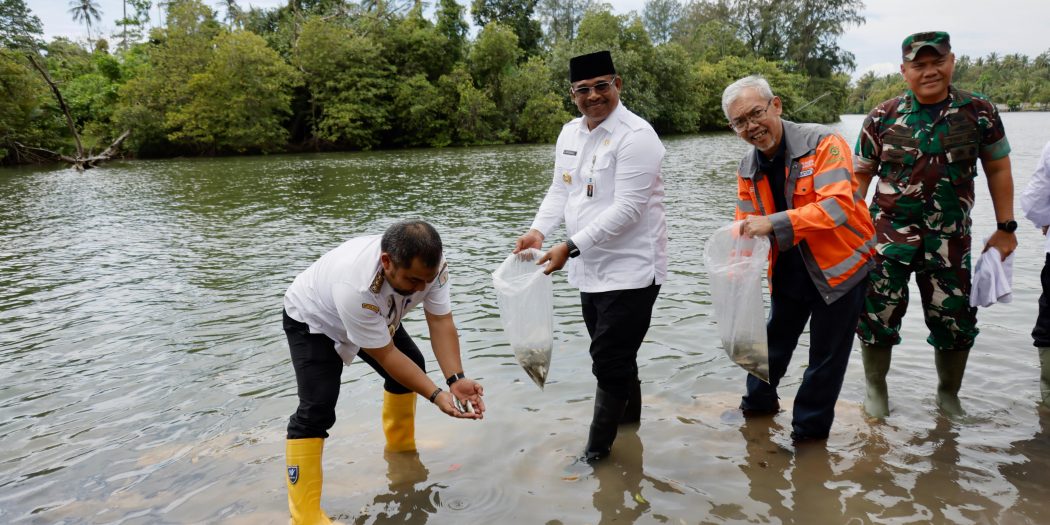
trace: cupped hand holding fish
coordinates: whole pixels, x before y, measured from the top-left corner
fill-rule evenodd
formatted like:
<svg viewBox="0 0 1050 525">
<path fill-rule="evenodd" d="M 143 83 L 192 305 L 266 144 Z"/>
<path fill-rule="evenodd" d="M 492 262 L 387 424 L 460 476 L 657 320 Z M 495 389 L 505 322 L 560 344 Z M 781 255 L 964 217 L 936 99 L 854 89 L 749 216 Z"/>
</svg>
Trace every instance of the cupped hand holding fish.
<svg viewBox="0 0 1050 525">
<path fill-rule="evenodd" d="M 450 392 L 461 402 L 460 404 L 466 407 L 468 406 L 472 408 L 473 412 L 468 411 L 465 413 L 476 415 L 475 419 L 482 419 L 485 411 L 485 405 L 483 400 L 484 390 L 481 384 L 469 378 L 463 378 L 453 383 L 450 387 Z"/>
</svg>

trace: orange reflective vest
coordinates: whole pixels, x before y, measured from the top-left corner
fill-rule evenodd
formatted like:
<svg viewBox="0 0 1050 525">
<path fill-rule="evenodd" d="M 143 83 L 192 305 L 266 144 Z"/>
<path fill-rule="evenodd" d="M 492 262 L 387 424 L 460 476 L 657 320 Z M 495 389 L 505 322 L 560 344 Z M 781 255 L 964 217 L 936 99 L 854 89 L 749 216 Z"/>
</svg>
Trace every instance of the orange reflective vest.
<svg viewBox="0 0 1050 525">
<path fill-rule="evenodd" d="M 738 199 L 735 216 L 738 221 L 749 215 L 768 215 L 773 225 L 772 239 L 777 249 L 770 251 L 769 282 L 772 287 L 772 274 L 778 253 L 798 244 L 810 277 L 826 303 L 830 304 L 850 290 L 868 274 L 874 254 L 874 226 L 863 197 L 857 195 L 858 183 L 854 175 L 850 149 L 844 139 L 825 126 L 810 124 L 798 124 L 784 120 L 782 140 L 786 140 L 785 173 L 785 195 L 789 210 L 776 211 L 771 186 L 765 174 L 758 172 L 758 163 L 753 149 L 741 162 L 738 171 Z"/>
</svg>

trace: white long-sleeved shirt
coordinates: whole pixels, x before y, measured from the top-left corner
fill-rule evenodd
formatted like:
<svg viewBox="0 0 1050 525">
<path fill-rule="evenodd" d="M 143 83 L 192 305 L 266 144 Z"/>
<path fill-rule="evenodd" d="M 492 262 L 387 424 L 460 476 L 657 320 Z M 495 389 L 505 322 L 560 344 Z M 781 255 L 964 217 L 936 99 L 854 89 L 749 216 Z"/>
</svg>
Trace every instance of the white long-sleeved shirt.
<svg viewBox="0 0 1050 525">
<path fill-rule="evenodd" d="M 531 226 L 547 238 L 564 221 L 568 235 L 582 253 L 568 262 L 568 281 L 583 292 L 593 293 L 646 287 L 654 283 L 661 284 L 666 280 L 667 262 L 667 232 L 665 208 L 663 202 L 665 193 L 660 168 L 665 149 L 650 124 L 619 103 L 612 113 L 596 128 L 590 131 L 582 117 L 574 119 L 563 127 L 556 144 L 556 157 L 552 183 Z"/>
<path fill-rule="evenodd" d="M 1047 143 L 1042 152 L 1039 163 L 1028 184 L 1021 196 L 1021 206 L 1026 218 L 1033 222 L 1039 228 L 1050 225 L 1050 143 Z M 1045 248 L 1046 252 L 1050 252 L 1050 236 L 1048 236 Z"/>
</svg>

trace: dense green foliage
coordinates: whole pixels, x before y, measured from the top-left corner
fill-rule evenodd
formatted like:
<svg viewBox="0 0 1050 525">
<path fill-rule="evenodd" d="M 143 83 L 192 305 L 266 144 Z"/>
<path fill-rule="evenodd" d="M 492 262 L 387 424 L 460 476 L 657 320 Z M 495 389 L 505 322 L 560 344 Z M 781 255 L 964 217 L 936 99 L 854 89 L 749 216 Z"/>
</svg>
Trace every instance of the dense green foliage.
<svg viewBox="0 0 1050 525">
<path fill-rule="evenodd" d="M 1003 105 L 1013 111 L 1024 109 L 1046 109 L 1050 104 L 1050 50 L 1032 59 L 1024 55 L 1010 54 L 1003 56 L 993 53 L 986 57 L 973 59 L 967 56 L 957 57 L 952 84 L 959 88 L 983 94 L 996 104 Z M 846 113 L 866 113 L 879 103 L 902 93 L 908 87 L 899 73 L 878 77 L 870 72 L 859 78 L 846 104 Z"/>
<path fill-rule="evenodd" d="M 73 141 L 56 102 L 39 74 L 28 66 L 27 55 L 38 56 L 62 90 L 87 150 L 100 151 L 125 130 L 132 131 L 124 149 L 136 156 L 206 155 L 299 150 L 359 149 L 553 141 L 563 124 L 579 113 L 568 95 L 568 58 L 577 54 L 609 48 L 624 82 L 622 101 L 664 134 L 726 128 L 719 100 L 725 85 L 752 72 L 764 74 L 784 101 L 788 119 L 833 122 L 845 109 L 866 111 L 872 100 L 900 89 L 891 79 L 864 78 L 851 93 L 847 74 L 853 67 L 853 56 L 835 44 L 847 27 L 860 23 L 861 0 L 667 0 L 649 0 L 642 13 L 614 14 L 608 5 L 591 0 L 474 0 L 468 6 L 453 0 L 437 0 L 428 16 L 422 3 L 336 0 L 293 0 L 276 9 L 241 8 L 235 0 L 226 0 L 219 14 L 201 0 L 164 1 L 164 26 L 149 28 L 151 0 L 128 0 L 128 17 L 117 19 L 112 48 L 101 34 L 83 44 L 60 38 L 43 43 L 40 24 L 21 0 L 0 0 L 0 135 L 0 162 L 21 162 L 15 143 L 68 152 Z M 959 75 L 976 89 L 1007 101 L 1046 103 L 1048 82 L 1046 54 L 1032 61 L 1013 55 L 974 61 L 960 58 Z M 76 0 L 78 19 L 86 22 L 92 1 Z M 478 25 L 472 36 L 467 15 Z"/>
</svg>

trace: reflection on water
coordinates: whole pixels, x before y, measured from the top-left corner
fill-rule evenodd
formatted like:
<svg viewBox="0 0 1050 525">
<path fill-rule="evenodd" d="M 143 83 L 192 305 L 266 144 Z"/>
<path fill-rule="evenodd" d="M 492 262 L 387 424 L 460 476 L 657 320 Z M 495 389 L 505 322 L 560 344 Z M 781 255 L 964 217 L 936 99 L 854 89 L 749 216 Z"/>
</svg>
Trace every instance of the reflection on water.
<svg viewBox="0 0 1050 525">
<path fill-rule="evenodd" d="M 324 509 L 345 523 L 1050 523 L 1050 415 L 1035 408 L 1038 392 L 1037 356 L 1028 336 L 1035 314 L 1043 247 L 1038 230 L 1022 226 L 1015 268 L 1014 303 L 980 311 L 980 333 L 960 396 L 971 416 L 955 423 L 940 416 L 934 401 L 936 377 L 920 311 L 908 312 L 889 378 L 891 414 L 884 422 L 867 421 L 860 410 L 864 379 L 858 355 L 851 362 L 828 443 L 795 448 L 790 441 L 790 412 L 746 421 L 737 410 L 745 376 L 720 350 L 701 259 L 703 241 L 731 217 L 735 200 L 733 172 L 745 145 L 729 133 L 665 138 L 670 267 L 639 362 L 644 402 L 641 427 L 621 429 L 609 462 L 568 471 L 586 440 L 594 387 L 578 296 L 559 275 L 555 281 L 555 346 L 546 389 L 540 392 L 519 367 L 500 327 L 490 275 L 531 220 L 549 180 L 552 147 L 530 146 L 116 163 L 82 174 L 60 169 L 0 170 L 0 523 L 287 523 L 282 451 L 284 426 L 295 405 L 293 379 L 279 319 L 281 295 L 294 276 L 326 250 L 357 234 L 378 232 L 397 217 L 424 216 L 439 226 L 453 273 L 454 306 L 469 374 L 484 381 L 490 410 L 482 422 L 453 421 L 422 403 L 417 426 L 418 454 L 384 454 L 380 423 L 381 379 L 365 365 L 349 366 L 325 457 Z M 1018 189 L 1024 186 L 1050 129 L 1050 114 L 1004 114 Z M 979 183 L 974 238 L 990 233 L 994 223 L 986 188 Z M 780 386 L 785 408 L 799 383 L 806 360 L 797 358 Z M 839 128 L 853 142 L 861 117 L 848 115 Z M 426 334 L 421 313 L 405 320 L 410 333 Z"/>
<path fill-rule="evenodd" d="M 401 523 L 411 525 L 421 525 L 427 523 L 429 516 L 435 512 L 437 506 L 434 501 L 437 497 L 434 485 L 425 485 L 429 472 L 421 460 L 417 452 L 402 452 L 398 453 L 384 452 L 384 458 L 388 464 L 387 477 L 389 484 L 386 492 L 375 496 L 372 503 L 361 511 L 353 522 L 357 524 L 376 523 Z M 347 518 L 341 515 L 340 519 Z"/>
</svg>

